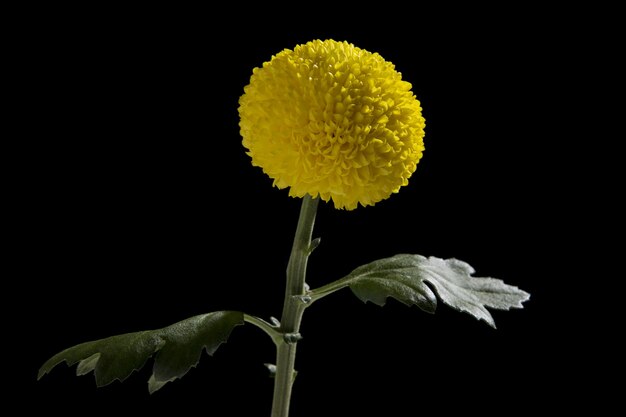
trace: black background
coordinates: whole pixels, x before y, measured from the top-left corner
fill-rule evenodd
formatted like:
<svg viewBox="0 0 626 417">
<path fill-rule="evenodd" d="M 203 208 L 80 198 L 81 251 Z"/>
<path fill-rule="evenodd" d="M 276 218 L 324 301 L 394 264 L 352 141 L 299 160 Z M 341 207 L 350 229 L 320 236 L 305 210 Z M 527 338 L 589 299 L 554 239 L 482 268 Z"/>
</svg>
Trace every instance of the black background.
<svg viewBox="0 0 626 417">
<path fill-rule="evenodd" d="M 251 165 L 239 137 L 237 103 L 253 69 L 279 51 L 316 38 L 347 40 L 393 62 L 421 101 L 426 121 L 425 154 L 407 188 L 375 206 L 346 213 L 321 203 L 314 233 L 323 241 L 311 258 L 308 281 L 312 288 L 341 277 L 360 264 L 401 252 L 464 259 L 482 276 L 498 277 L 533 294 L 525 309 L 494 313 L 498 331 L 442 305 L 433 316 L 390 300 L 384 308 L 361 302 L 346 289 L 313 306 L 304 317 L 292 409 L 293 416 L 342 415 L 413 415 L 462 411 L 498 415 L 561 407 L 566 400 L 553 387 L 575 385 L 576 367 L 562 356 L 564 336 L 570 327 L 584 328 L 580 313 L 560 310 L 559 286 L 567 277 L 556 274 L 552 259 L 571 227 L 561 215 L 567 190 L 554 158 L 565 139 L 560 132 L 558 68 L 568 46 L 564 35 L 546 36 L 551 21 L 534 15 L 498 13 L 495 19 L 479 10 L 459 11 L 452 16 L 411 15 L 385 9 L 360 15 L 337 10 L 317 15 L 261 9 L 241 15 L 195 10 L 37 10 L 23 32 L 30 44 L 23 52 L 24 108 L 32 115 L 23 125 L 29 160 L 23 174 L 30 185 L 24 188 L 16 244 L 20 265 L 16 278 L 22 305 L 19 384 L 29 393 L 24 408 L 74 415 L 136 411 L 160 415 L 178 408 L 180 415 L 270 415 L 272 384 L 262 363 L 275 360 L 272 342 L 252 326 L 235 329 L 229 342 L 184 377 L 151 396 L 147 393 L 148 366 L 124 382 L 97 389 L 91 376 L 77 378 L 63 365 L 35 384 L 37 368 L 51 355 L 71 345 L 116 334 L 164 326 L 196 314 L 223 309 L 241 310 L 266 318 L 280 315 L 286 265 L 300 203 L 271 186 L 271 180 Z"/>
</svg>

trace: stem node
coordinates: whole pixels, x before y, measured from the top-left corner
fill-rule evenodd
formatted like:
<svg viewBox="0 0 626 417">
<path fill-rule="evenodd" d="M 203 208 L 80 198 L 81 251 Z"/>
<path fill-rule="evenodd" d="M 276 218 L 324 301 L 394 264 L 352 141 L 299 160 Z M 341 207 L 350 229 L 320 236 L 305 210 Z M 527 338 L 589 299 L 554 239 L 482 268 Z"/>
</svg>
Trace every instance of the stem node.
<svg viewBox="0 0 626 417">
<path fill-rule="evenodd" d="M 288 334 L 284 334 L 283 338 L 286 343 L 289 344 L 295 344 L 300 340 L 303 338 L 300 333 L 286 333 Z"/>
</svg>

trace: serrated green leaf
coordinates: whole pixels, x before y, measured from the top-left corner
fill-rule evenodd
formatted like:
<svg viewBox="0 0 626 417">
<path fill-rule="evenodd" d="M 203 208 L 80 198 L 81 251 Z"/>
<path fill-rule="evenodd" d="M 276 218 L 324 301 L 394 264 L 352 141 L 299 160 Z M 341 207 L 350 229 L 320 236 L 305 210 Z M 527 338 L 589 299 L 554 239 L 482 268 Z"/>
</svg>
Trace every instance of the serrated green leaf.
<svg viewBox="0 0 626 417">
<path fill-rule="evenodd" d="M 172 380 L 160 381 L 156 381 L 154 374 L 152 374 L 149 379 L 148 382 L 148 387 L 150 394 L 151 394 L 155 392 L 161 388 L 166 384 Z"/>
<path fill-rule="evenodd" d="M 427 258 L 423 256 L 402 254 L 372 262 L 357 268 L 346 277 L 310 293 L 311 297 L 315 300 L 348 285 L 356 296 L 365 302 L 370 301 L 378 305 L 384 305 L 388 297 L 392 297 L 408 305 L 416 305 L 426 312 L 433 313 L 438 305 L 435 292 L 444 303 L 456 309 L 467 313 L 495 328 L 494 320 L 487 308 L 506 310 L 513 308 L 523 308 L 522 302 L 529 300 L 530 294 L 516 287 L 508 285 L 500 280 L 492 278 L 480 278 L 470 276 L 475 272 L 471 266 L 464 262 L 454 259 Z"/>
<path fill-rule="evenodd" d="M 97 363 L 100 357 L 100 353 L 97 353 L 83 360 L 78 363 L 76 372 L 77 376 L 85 375 L 94 370 Z"/>
<path fill-rule="evenodd" d="M 93 370 L 97 386 L 104 386 L 116 380 L 124 381 L 132 372 L 143 367 L 148 359 L 156 353 L 152 376 L 149 382 L 149 389 L 151 393 L 159 389 L 168 382 L 185 375 L 191 367 L 196 367 L 204 348 L 210 356 L 227 340 L 233 328 L 244 323 L 243 313 L 231 311 L 220 311 L 192 317 L 161 329 L 124 334 L 76 345 L 57 354 L 44 363 L 39 371 L 38 380 L 61 362 L 66 362 L 70 367 L 78 362 L 77 375 L 85 375 Z"/>
</svg>

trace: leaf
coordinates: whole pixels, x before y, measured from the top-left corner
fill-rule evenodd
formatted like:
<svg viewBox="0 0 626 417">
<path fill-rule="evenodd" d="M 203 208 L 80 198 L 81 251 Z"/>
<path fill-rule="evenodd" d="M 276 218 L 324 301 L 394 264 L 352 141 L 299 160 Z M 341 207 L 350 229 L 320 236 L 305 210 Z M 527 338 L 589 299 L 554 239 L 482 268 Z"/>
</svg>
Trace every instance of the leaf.
<svg viewBox="0 0 626 417">
<path fill-rule="evenodd" d="M 124 334 L 84 343 L 69 348 L 53 356 L 39 369 L 38 380 L 60 363 L 65 361 L 70 367 L 78 362 L 77 375 L 84 375 L 94 370 L 97 387 L 104 386 L 116 380 L 124 381 L 134 371 L 143 367 L 148 359 L 156 353 L 152 376 L 149 381 L 149 392 L 153 393 L 168 382 L 183 376 L 198 363 L 203 349 L 210 355 L 214 354 L 218 347 L 227 340 L 233 328 L 244 323 L 243 313 L 232 311 L 219 311 L 192 317 L 161 329 Z"/>
<path fill-rule="evenodd" d="M 418 255 L 401 254 L 369 263 L 358 268 L 342 279 L 321 288 L 310 293 L 314 301 L 341 288 L 349 286 L 356 296 L 365 302 L 370 301 L 378 305 L 384 305 L 388 297 L 392 297 L 407 305 L 416 305 L 426 312 L 434 313 L 437 306 L 435 292 L 444 303 L 460 311 L 468 313 L 478 319 L 483 320 L 495 328 L 494 320 L 487 308 L 506 310 L 513 308 L 523 308 L 522 302 L 526 301 L 531 297 L 528 293 L 495 278 L 479 278 L 470 276 L 476 271 L 465 262 L 454 259 L 443 259 Z"/>
</svg>

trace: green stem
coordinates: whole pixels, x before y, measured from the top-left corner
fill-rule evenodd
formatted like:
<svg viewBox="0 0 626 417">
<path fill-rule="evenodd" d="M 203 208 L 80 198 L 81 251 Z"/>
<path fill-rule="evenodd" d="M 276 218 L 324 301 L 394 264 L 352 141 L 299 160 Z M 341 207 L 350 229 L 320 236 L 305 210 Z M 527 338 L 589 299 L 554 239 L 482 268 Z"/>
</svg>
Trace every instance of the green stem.
<svg viewBox="0 0 626 417">
<path fill-rule="evenodd" d="M 288 265 L 285 296 L 280 331 L 283 335 L 283 340 L 277 344 L 277 356 L 275 382 L 272 411 L 271 417 L 288 417 L 290 401 L 293 383 L 295 376 L 295 362 L 297 342 L 300 336 L 299 331 L 303 313 L 306 305 L 300 297 L 305 296 L 305 285 L 306 271 L 308 258 L 313 248 L 311 240 L 318 203 L 318 199 L 306 195 L 303 199 L 300 214 Z"/>
<path fill-rule="evenodd" d="M 244 321 L 254 325 L 265 332 L 274 342 L 278 346 L 281 341 L 282 341 L 283 337 L 282 333 L 279 332 L 276 327 L 275 327 L 263 320 L 257 317 L 246 314 L 244 314 Z"/>
<path fill-rule="evenodd" d="M 310 298 L 309 305 L 318 300 L 337 291 L 349 286 L 353 278 L 351 277 L 346 277 L 318 288 L 309 291 L 307 294 Z"/>
</svg>

